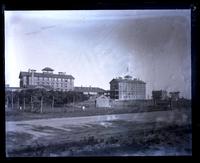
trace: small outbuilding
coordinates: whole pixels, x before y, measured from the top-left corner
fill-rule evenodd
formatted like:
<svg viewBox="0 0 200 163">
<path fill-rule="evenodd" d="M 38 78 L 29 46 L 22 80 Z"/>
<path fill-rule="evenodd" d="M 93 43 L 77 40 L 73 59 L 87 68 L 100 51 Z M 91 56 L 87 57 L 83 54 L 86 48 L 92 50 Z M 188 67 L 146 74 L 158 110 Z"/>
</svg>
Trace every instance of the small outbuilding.
<svg viewBox="0 0 200 163">
<path fill-rule="evenodd" d="M 95 101 L 95 106 L 98 108 L 106 108 L 107 106 L 107 108 L 111 107 L 110 100 L 110 98 L 104 95 L 100 95 L 102 96 L 97 97 Z"/>
</svg>

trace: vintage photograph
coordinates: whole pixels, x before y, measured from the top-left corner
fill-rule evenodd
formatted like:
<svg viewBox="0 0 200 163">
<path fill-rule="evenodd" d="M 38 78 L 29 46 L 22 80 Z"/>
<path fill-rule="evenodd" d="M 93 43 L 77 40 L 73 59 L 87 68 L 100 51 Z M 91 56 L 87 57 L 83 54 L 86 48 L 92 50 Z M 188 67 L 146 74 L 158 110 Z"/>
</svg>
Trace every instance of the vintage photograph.
<svg viewBox="0 0 200 163">
<path fill-rule="evenodd" d="M 191 84 L 191 9 L 166 9 L 164 10 L 48 10 L 16 11 L 4 10 L 5 28 L 5 101 L 6 157 L 48 157 L 113 156 L 192 156 Z"/>
</svg>

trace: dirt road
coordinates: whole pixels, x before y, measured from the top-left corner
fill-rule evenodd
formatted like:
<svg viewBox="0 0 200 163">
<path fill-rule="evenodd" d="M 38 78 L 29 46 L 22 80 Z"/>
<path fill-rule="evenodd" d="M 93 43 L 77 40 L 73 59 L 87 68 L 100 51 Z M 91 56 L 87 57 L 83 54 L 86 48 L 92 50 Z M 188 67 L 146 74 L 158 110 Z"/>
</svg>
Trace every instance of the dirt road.
<svg viewBox="0 0 200 163">
<path fill-rule="evenodd" d="M 32 129 L 36 126 L 45 127 L 51 127 L 62 130 L 69 131 L 71 127 L 77 127 L 86 126 L 94 124 L 99 124 L 105 126 L 109 124 L 108 121 L 120 120 L 136 122 L 147 123 L 157 122 L 174 123 L 187 123 L 188 121 L 188 115 L 179 111 L 175 110 L 173 111 L 159 111 L 155 112 L 139 113 L 126 114 L 108 115 L 95 116 L 83 117 L 61 118 L 43 119 L 39 120 L 17 121 L 10 122 L 6 122 L 6 132 L 25 132 L 31 134 L 32 134 L 37 137 L 39 136 L 50 135 L 45 132 L 39 131 L 35 131 Z"/>
<path fill-rule="evenodd" d="M 35 120 L 23 121 L 10 121 L 6 122 L 6 148 L 8 153 L 12 153 L 14 151 L 27 150 L 27 148 L 32 148 L 38 147 L 38 143 L 41 146 L 47 146 L 50 144 L 55 147 L 57 145 L 74 142 L 78 142 L 83 139 L 95 136 L 97 139 L 102 138 L 110 137 L 138 130 L 145 130 L 156 126 L 150 124 L 161 124 L 165 126 L 172 124 L 181 125 L 187 124 L 189 120 L 188 113 L 176 110 L 172 111 L 161 111 L 141 113 L 124 114 L 108 115 L 94 116 L 84 117 L 62 118 L 56 118 Z M 141 123 L 143 125 L 137 125 Z"/>
</svg>

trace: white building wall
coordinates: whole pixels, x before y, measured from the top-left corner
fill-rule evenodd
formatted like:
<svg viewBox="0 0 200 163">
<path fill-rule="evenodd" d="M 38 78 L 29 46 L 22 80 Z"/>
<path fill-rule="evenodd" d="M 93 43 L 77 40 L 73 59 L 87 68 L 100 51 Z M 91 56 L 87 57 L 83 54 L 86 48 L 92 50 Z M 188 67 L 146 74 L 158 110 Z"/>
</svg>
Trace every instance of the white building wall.
<svg viewBox="0 0 200 163">
<path fill-rule="evenodd" d="M 140 83 L 128 82 L 120 82 L 119 85 L 119 100 L 130 100 L 145 99 L 146 95 L 144 94 L 146 93 L 145 90 L 145 84 Z"/>
<path fill-rule="evenodd" d="M 98 108 L 105 107 L 111 107 L 110 101 L 109 98 L 108 98 L 104 96 L 102 98 L 100 95 L 100 97 L 96 99 L 96 107 L 100 107 Z"/>
</svg>

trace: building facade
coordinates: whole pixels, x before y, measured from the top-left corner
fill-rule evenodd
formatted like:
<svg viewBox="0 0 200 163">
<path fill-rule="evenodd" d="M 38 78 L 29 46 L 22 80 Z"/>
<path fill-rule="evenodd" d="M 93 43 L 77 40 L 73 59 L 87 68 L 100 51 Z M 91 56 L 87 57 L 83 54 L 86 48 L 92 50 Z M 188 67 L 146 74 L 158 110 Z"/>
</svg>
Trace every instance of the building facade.
<svg viewBox="0 0 200 163">
<path fill-rule="evenodd" d="M 165 90 L 153 90 L 152 93 L 152 99 L 157 100 L 167 100 L 168 98 L 167 91 Z"/>
<path fill-rule="evenodd" d="M 77 92 L 82 93 L 86 95 L 92 95 L 90 96 L 98 95 L 102 95 L 105 91 L 106 90 L 96 87 L 84 87 L 80 86 L 82 87 L 74 87 L 74 91 Z"/>
<path fill-rule="evenodd" d="M 95 106 L 98 108 L 110 108 L 111 107 L 110 98 L 104 95 L 100 95 L 102 96 L 97 97 L 95 101 Z"/>
<path fill-rule="evenodd" d="M 66 75 L 66 73 L 64 72 L 59 72 L 58 74 L 54 74 L 53 72 L 54 70 L 48 67 L 45 67 L 42 71 L 41 73 L 36 72 L 36 70 L 33 70 L 29 69 L 28 72 L 20 72 L 19 76 L 20 82 L 20 88 L 33 88 L 42 86 L 52 88 L 52 90 L 63 91 L 73 91 L 74 89 L 74 77 L 71 75 Z"/>
<path fill-rule="evenodd" d="M 179 100 L 179 96 L 180 92 L 169 92 L 171 100 L 175 101 Z"/>
<path fill-rule="evenodd" d="M 146 99 L 146 83 L 138 79 L 132 79 L 132 77 L 128 75 L 123 78 L 121 77 L 114 79 L 110 81 L 110 98 L 112 99 L 127 100 L 131 100 Z"/>
</svg>

